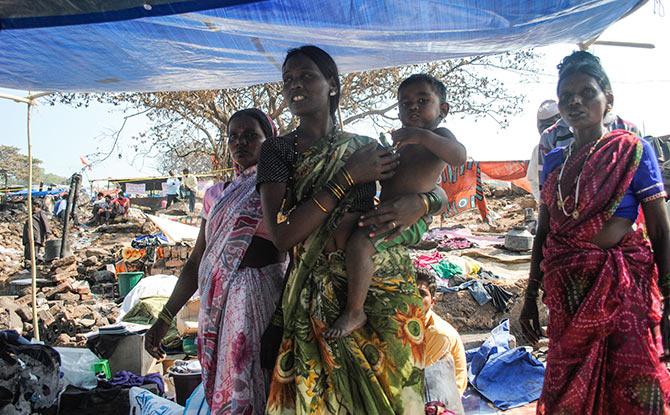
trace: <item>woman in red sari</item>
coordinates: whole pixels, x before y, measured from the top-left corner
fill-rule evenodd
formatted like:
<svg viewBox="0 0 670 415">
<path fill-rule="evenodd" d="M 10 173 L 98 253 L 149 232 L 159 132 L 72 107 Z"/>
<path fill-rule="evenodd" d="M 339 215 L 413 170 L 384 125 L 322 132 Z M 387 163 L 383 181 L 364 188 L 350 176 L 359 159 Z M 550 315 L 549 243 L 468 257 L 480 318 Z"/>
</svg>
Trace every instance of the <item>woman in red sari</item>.
<svg viewBox="0 0 670 415">
<path fill-rule="evenodd" d="M 543 285 L 545 303 L 549 311 L 548 336 L 550 340 L 544 386 L 537 409 L 537 414 L 670 414 L 670 375 L 662 360 L 669 355 L 670 267 L 670 227 L 664 203 L 665 193 L 659 168 L 651 147 L 633 134 L 622 130 L 607 132 L 602 120 L 612 107 L 613 95 L 609 80 L 596 57 L 587 52 L 576 52 L 565 58 L 559 67 L 558 97 L 561 116 L 573 129 L 576 140 L 571 146 L 554 150 L 546 156 L 538 230 L 533 249 L 531 271 L 520 321 L 525 335 L 534 343 L 541 335 L 537 308 L 538 289 Z M 634 225 L 641 204 L 649 237 Z"/>
</svg>

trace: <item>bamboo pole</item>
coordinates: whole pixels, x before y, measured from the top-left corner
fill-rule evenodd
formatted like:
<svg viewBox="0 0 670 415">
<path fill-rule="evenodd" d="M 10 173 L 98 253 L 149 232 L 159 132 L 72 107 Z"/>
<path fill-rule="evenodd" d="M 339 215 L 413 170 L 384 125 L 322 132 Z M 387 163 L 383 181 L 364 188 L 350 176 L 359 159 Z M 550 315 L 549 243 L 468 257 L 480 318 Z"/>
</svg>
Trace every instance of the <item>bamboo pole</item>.
<svg viewBox="0 0 670 415">
<path fill-rule="evenodd" d="M 37 289 L 36 278 L 36 260 L 34 239 L 33 220 L 32 195 L 33 175 L 32 143 L 31 142 L 31 119 L 32 99 L 27 104 L 27 131 L 28 153 L 29 172 L 28 183 L 28 212 L 29 224 L 28 228 L 30 249 L 30 256 L 32 296 L 32 305 L 33 331 L 35 340 L 40 341 L 40 336 L 37 312 L 36 295 Z"/>
</svg>

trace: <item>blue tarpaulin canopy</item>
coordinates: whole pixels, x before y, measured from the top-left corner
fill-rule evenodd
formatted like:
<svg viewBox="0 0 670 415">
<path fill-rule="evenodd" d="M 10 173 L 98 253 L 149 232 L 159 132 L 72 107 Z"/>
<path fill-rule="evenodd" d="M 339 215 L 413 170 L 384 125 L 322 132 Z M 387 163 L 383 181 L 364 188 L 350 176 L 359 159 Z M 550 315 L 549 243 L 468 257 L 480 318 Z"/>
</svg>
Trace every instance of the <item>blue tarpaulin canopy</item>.
<svg viewBox="0 0 670 415">
<path fill-rule="evenodd" d="M 349 0 L 219 0 L 181 1 L 159 0 L 81 0 L 0 0 L 0 86 L 17 89 L 61 91 L 157 91 L 231 88 L 279 80 L 281 63 L 287 49 L 308 43 L 319 45 L 332 54 L 343 73 L 472 55 L 495 53 L 562 42 L 579 42 L 594 38 L 608 26 L 645 2 L 638 0 L 545 1 L 487 0 Z"/>
</svg>

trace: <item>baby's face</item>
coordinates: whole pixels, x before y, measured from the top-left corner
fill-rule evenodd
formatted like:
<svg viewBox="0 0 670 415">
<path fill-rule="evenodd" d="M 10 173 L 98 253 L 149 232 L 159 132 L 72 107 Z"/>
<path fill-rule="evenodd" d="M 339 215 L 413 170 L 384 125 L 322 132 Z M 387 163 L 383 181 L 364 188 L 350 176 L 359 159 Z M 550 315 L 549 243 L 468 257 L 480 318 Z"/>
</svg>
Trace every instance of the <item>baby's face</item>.
<svg viewBox="0 0 670 415">
<path fill-rule="evenodd" d="M 404 127 L 413 127 L 431 129 L 436 128 L 442 118 L 440 98 L 429 84 L 424 82 L 417 82 L 406 86 L 399 91 L 398 99 L 399 107 L 399 117 Z"/>
</svg>

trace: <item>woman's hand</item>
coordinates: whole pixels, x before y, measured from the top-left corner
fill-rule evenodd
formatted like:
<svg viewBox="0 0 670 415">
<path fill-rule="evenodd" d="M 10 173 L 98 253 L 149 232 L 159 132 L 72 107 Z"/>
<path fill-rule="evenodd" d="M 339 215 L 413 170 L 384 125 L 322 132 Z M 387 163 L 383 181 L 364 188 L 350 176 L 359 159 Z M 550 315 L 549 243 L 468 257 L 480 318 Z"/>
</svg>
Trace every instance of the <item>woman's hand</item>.
<svg viewBox="0 0 670 415">
<path fill-rule="evenodd" d="M 418 194 L 410 194 L 396 197 L 390 200 L 383 202 L 373 210 L 361 216 L 358 226 L 367 227 L 371 226 L 374 230 L 369 236 L 373 238 L 378 235 L 392 231 L 385 239 L 390 240 L 398 236 L 401 232 L 415 223 L 426 213 L 425 205 Z"/>
<path fill-rule="evenodd" d="M 663 353 L 661 359 L 662 361 L 666 362 L 670 361 L 670 298 L 663 298 L 663 307 L 661 323 L 661 332 L 663 348 Z"/>
<path fill-rule="evenodd" d="M 537 299 L 535 298 L 526 297 L 519 317 L 519 322 L 521 326 L 523 335 L 533 344 L 537 343 L 542 336 L 542 331 L 540 326 L 538 306 L 537 305 Z"/>
<path fill-rule="evenodd" d="M 165 354 L 161 348 L 160 344 L 168 330 L 169 326 L 162 320 L 158 319 L 150 328 L 145 335 L 145 350 L 153 357 L 160 360 L 164 358 Z"/>
<path fill-rule="evenodd" d="M 380 147 L 378 143 L 371 143 L 356 150 L 348 159 L 344 167 L 349 173 L 356 184 L 367 183 L 379 180 L 386 180 L 393 176 L 395 169 L 399 163 L 399 156 L 395 153 L 388 149 Z"/>
</svg>

